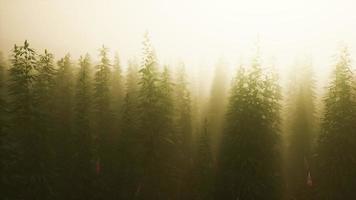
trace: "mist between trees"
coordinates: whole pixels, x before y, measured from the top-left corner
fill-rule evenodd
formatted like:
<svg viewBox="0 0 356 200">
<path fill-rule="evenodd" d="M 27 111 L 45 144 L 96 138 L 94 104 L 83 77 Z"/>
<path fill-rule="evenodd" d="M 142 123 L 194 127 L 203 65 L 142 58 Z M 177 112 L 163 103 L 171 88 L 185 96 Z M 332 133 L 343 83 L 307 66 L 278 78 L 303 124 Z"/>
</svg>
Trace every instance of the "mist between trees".
<svg viewBox="0 0 356 200">
<path fill-rule="evenodd" d="M 282 91 L 278 74 L 273 68 L 265 67 L 257 54 L 248 65 L 238 67 L 231 82 L 227 75 L 226 67 L 222 62 L 217 64 L 208 99 L 199 96 L 199 91 L 193 88 L 191 76 L 186 73 L 184 64 L 180 64 L 176 70 L 159 64 L 149 39 L 146 35 L 143 42 L 143 57 L 139 60 L 129 60 L 124 74 L 120 57 L 109 58 L 108 49 L 102 46 L 96 62 L 87 54 L 74 61 L 69 54 L 55 62 L 53 54 L 46 50 L 42 52 L 35 51 L 26 40 L 22 46 L 15 45 L 9 60 L 1 59 L 0 68 L 0 199 L 61 199 L 87 199 L 201 200 L 220 199 L 243 200 L 306 199 L 351 200 L 356 199 L 356 133 L 355 80 L 348 51 L 345 47 L 339 52 L 323 96 L 319 98 L 321 103 L 317 103 L 314 74 L 311 62 L 301 62 L 289 77 L 286 91 Z"/>
</svg>

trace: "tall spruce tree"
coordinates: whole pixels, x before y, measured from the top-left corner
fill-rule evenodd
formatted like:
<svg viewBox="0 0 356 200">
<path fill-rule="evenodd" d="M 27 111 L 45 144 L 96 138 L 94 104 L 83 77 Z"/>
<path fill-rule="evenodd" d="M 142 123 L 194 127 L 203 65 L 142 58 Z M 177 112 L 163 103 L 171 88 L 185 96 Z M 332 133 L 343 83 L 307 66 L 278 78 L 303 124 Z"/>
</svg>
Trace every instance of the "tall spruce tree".
<svg viewBox="0 0 356 200">
<path fill-rule="evenodd" d="M 119 160 L 120 180 L 121 180 L 120 187 L 120 199 L 133 199 L 139 183 L 141 174 L 140 171 L 141 151 L 139 151 L 141 146 L 138 126 L 139 122 L 138 96 L 139 84 L 138 85 L 139 78 L 138 65 L 135 60 L 129 60 L 128 67 L 125 82 L 126 92 L 125 97 L 123 101 L 122 112 L 122 120 L 121 133 L 119 138 L 119 142 L 118 146 L 119 150 L 117 159 Z"/>
<path fill-rule="evenodd" d="M 48 150 L 46 142 L 46 134 L 37 130 L 35 118 L 35 103 L 34 86 L 37 63 L 37 56 L 34 50 L 29 47 L 29 43 L 25 41 L 23 46 L 16 46 L 14 47 L 11 61 L 12 65 L 10 69 L 10 81 L 9 90 L 11 111 L 11 128 L 12 134 L 15 139 L 16 157 L 16 162 L 14 168 L 16 174 L 14 182 L 16 191 L 15 191 L 13 198 L 18 199 L 50 199 L 51 195 L 51 187 L 50 180 L 48 177 L 48 170 L 47 166 L 48 160 L 47 154 Z"/>
<path fill-rule="evenodd" d="M 195 186 L 193 190 L 192 189 L 191 199 L 201 200 L 205 200 L 214 199 L 214 177 L 213 158 L 211 146 L 211 141 L 210 136 L 211 136 L 208 130 L 208 122 L 206 118 L 203 125 L 202 134 L 201 132 L 199 136 L 196 144 L 198 149 L 194 155 L 194 161 L 192 177 L 192 181 Z"/>
<path fill-rule="evenodd" d="M 5 199 L 10 198 L 9 193 L 10 193 L 9 182 L 9 176 L 10 176 L 8 164 L 12 161 L 14 153 L 11 150 L 10 145 L 11 143 L 8 138 L 9 137 L 8 116 L 8 108 L 6 94 L 7 75 L 6 71 L 8 70 L 7 63 L 4 58 L 2 52 L 0 52 L 0 192 Z"/>
<path fill-rule="evenodd" d="M 279 128 L 279 103 L 280 97 L 279 88 L 275 74 L 264 74 L 257 56 L 253 61 L 251 68 L 247 70 L 240 68 L 237 75 L 234 79 L 230 94 L 229 103 L 226 118 L 226 128 L 222 140 L 220 156 L 219 171 L 220 175 L 218 185 L 217 198 L 228 199 L 280 199 L 280 187 L 279 151 Z"/>
<path fill-rule="evenodd" d="M 38 131 L 46 135 L 47 139 L 46 144 L 51 146 L 50 141 L 53 136 L 53 119 L 52 112 L 53 106 L 52 101 L 52 97 L 54 93 L 55 75 L 56 72 L 54 64 L 54 55 L 45 50 L 44 54 L 40 55 L 38 60 L 36 77 L 34 84 L 35 112 L 36 124 Z"/>
<path fill-rule="evenodd" d="M 40 153 L 44 160 L 41 164 L 47 171 L 46 173 L 48 185 L 50 186 L 51 194 L 51 198 L 53 198 L 54 192 L 54 180 L 56 174 L 55 172 L 54 153 L 54 149 L 51 143 L 54 136 L 53 124 L 52 109 L 53 109 L 52 98 L 54 86 L 55 69 L 54 64 L 54 55 L 45 50 L 43 54 L 39 55 L 38 62 L 36 67 L 37 71 L 34 82 L 33 92 L 34 100 L 34 115 L 33 115 L 36 132 L 40 133 L 43 141 L 43 149 Z"/>
<path fill-rule="evenodd" d="M 117 54 L 116 54 L 114 59 L 112 77 L 111 83 L 112 91 L 112 109 L 114 113 L 116 119 L 115 120 L 118 127 L 114 130 L 119 131 L 118 128 L 119 127 L 121 123 L 120 123 L 122 115 L 122 108 L 124 97 L 124 89 L 122 71 L 122 67 L 120 61 L 119 55 Z"/>
<path fill-rule="evenodd" d="M 72 182 L 74 177 L 72 169 L 73 169 L 73 149 L 75 145 L 73 142 L 73 117 L 74 115 L 73 110 L 74 88 L 74 69 L 70 54 L 67 54 L 57 62 L 57 68 L 55 76 L 55 81 L 53 99 L 53 107 L 52 114 L 54 121 L 54 136 L 50 144 L 54 147 L 55 154 L 56 176 L 56 190 L 59 199 L 71 199 L 75 192 L 68 182 Z"/>
<path fill-rule="evenodd" d="M 81 56 L 79 60 L 79 70 L 76 78 L 75 93 L 74 116 L 75 123 L 74 128 L 73 141 L 75 145 L 73 149 L 73 174 L 76 178 L 72 184 L 73 190 L 78 191 L 74 194 L 73 199 L 89 199 L 93 196 L 92 191 L 94 176 L 94 172 L 95 166 L 93 162 L 93 129 L 92 121 L 93 115 L 92 97 L 93 93 L 92 82 L 92 71 L 91 60 L 89 54 L 84 55 L 86 56 Z"/>
<path fill-rule="evenodd" d="M 126 92 L 123 104 L 122 115 L 122 130 L 123 134 L 133 134 L 137 132 L 138 124 L 138 115 L 139 117 L 138 110 L 138 102 L 139 80 L 139 71 L 137 62 L 134 60 L 130 60 L 128 66 L 125 84 L 126 90 Z M 123 135 L 122 138 L 126 138 Z"/>
<path fill-rule="evenodd" d="M 356 114 L 354 94 L 354 89 L 352 85 L 353 78 L 352 77 L 350 56 L 347 48 L 345 46 L 341 51 L 334 69 L 331 82 L 328 88 L 327 94 L 324 100 L 325 108 L 322 119 L 321 128 L 321 133 L 319 138 L 317 152 L 318 182 L 320 198 L 333 200 L 340 199 L 356 199 L 356 192 L 354 188 L 356 181 L 356 154 L 355 148 L 356 144 L 356 139 L 355 114 Z"/>
<path fill-rule="evenodd" d="M 178 186 L 180 182 L 178 177 L 181 170 L 178 165 L 179 161 L 175 156 L 179 151 L 179 145 L 177 142 L 177 136 L 174 124 L 174 100 L 173 102 L 174 94 L 174 84 L 172 80 L 171 74 L 168 66 L 164 66 L 159 82 L 159 89 L 160 97 L 159 104 L 160 108 L 161 124 L 160 131 L 162 132 L 161 137 L 161 146 L 159 150 L 161 152 L 160 159 L 163 164 L 161 166 L 161 172 L 164 177 L 164 189 L 167 195 L 162 197 L 166 198 L 175 199 L 179 198 L 179 193 Z"/>
<path fill-rule="evenodd" d="M 177 157 L 181 160 L 178 163 L 179 168 L 181 169 L 180 176 L 179 175 L 180 180 L 178 188 L 181 194 L 181 198 L 189 198 L 191 186 L 189 183 L 189 179 L 191 175 L 192 161 L 192 154 L 193 150 L 192 145 L 193 142 L 192 131 L 191 95 L 188 86 L 188 82 L 187 75 L 185 71 L 185 66 L 182 62 L 178 69 L 175 87 L 175 111 L 176 137 L 176 141 L 179 155 L 178 153 Z"/>
<path fill-rule="evenodd" d="M 164 172 L 166 163 L 167 137 L 169 134 L 162 124 L 166 120 L 168 116 L 163 105 L 163 100 L 161 87 L 163 83 L 160 78 L 160 74 L 158 70 L 158 65 L 155 53 L 147 33 L 146 33 L 143 44 L 143 59 L 142 66 L 140 70 L 141 77 L 139 83 L 140 85 L 139 94 L 140 130 L 142 158 L 142 179 L 139 184 L 136 193 L 136 197 L 140 199 L 169 199 L 169 190 L 166 186 L 166 179 L 167 177 Z"/>
<path fill-rule="evenodd" d="M 94 95 L 93 93 L 95 120 L 95 137 L 94 135 L 96 146 L 95 150 L 96 158 L 96 172 L 99 178 L 100 188 L 103 194 L 98 194 L 99 198 L 103 198 L 112 199 L 114 190 L 113 181 L 113 168 L 114 154 L 113 148 L 115 138 L 112 130 L 112 126 L 113 114 L 111 108 L 111 98 L 110 83 L 112 75 L 110 59 L 108 57 L 108 48 L 102 45 L 99 55 L 100 61 L 96 68 L 94 78 Z"/>
</svg>

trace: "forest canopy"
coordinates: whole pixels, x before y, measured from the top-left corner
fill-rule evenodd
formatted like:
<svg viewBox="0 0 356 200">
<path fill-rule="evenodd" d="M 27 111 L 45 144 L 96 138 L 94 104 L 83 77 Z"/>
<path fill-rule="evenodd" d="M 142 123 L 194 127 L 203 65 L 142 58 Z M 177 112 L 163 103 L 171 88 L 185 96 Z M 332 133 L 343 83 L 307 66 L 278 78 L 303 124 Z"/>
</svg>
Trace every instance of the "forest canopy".
<svg viewBox="0 0 356 200">
<path fill-rule="evenodd" d="M 348 47 L 343 47 L 337 52 L 328 83 L 321 94 L 316 87 L 315 71 L 312 62 L 308 59 L 297 62 L 287 79 L 287 84 L 282 87 L 279 71 L 273 66 L 264 63 L 258 50 L 249 62 L 236 67 L 232 79 L 228 76 L 227 65 L 222 59 L 216 63 L 208 97 L 201 95 L 202 88 L 208 87 L 204 76 L 192 77 L 183 61 L 176 66 L 161 64 L 148 34 L 145 33 L 142 44 L 142 57 L 123 63 L 119 54 L 110 58 L 108 48 L 103 45 L 95 56 L 85 54 L 75 59 L 68 53 L 62 58 L 56 59 L 51 51 L 34 49 L 27 40 L 22 44 L 15 44 L 7 60 L 2 54 L 0 61 L 0 192 L 2 199 L 239 199 L 247 200 L 266 199 L 355 199 L 356 173 L 356 78 Z"/>
</svg>

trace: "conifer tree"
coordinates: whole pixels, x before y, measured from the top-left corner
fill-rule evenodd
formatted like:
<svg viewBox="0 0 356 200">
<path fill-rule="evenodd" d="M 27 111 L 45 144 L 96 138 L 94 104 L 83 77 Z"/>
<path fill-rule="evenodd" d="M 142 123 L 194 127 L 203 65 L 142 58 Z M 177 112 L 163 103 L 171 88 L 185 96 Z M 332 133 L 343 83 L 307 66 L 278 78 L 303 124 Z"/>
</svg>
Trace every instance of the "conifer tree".
<svg viewBox="0 0 356 200">
<path fill-rule="evenodd" d="M 126 92 L 123 104 L 122 115 L 123 115 L 122 119 L 123 123 L 122 124 L 122 130 L 123 134 L 127 133 L 128 134 L 132 134 L 137 131 L 138 125 L 138 115 L 139 117 L 138 110 L 138 99 L 139 81 L 139 77 L 138 64 L 134 61 L 136 60 L 130 60 L 128 66 L 126 78 Z"/>
<path fill-rule="evenodd" d="M 74 89 L 74 72 L 73 65 L 70 54 L 67 54 L 57 62 L 57 68 L 55 76 L 55 81 L 53 99 L 53 107 L 52 114 L 54 122 L 54 136 L 50 144 L 54 147 L 55 155 L 55 161 L 57 178 L 56 179 L 56 191 L 58 194 L 58 198 L 64 199 L 70 199 L 74 194 L 73 188 L 67 184 L 69 182 L 73 182 L 73 154 L 75 146 L 73 142 L 73 119 L 74 115 L 73 111 Z"/>
<path fill-rule="evenodd" d="M 177 141 L 177 136 L 174 124 L 174 100 L 173 102 L 174 94 L 174 84 L 171 77 L 170 71 L 168 66 L 164 66 L 159 82 L 159 88 L 160 98 L 159 102 L 160 110 L 160 125 L 161 123 L 160 131 L 162 132 L 161 137 L 161 145 L 159 150 L 161 155 L 160 156 L 160 161 L 164 164 L 160 166 L 162 175 L 164 178 L 165 185 L 166 196 L 163 198 L 169 198 L 174 199 L 179 197 L 179 193 L 178 189 L 179 179 L 176 177 L 179 176 L 180 171 L 177 160 L 176 156 L 180 150 Z"/>
<path fill-rule="evenodd" d="M 250 71 L 240 68 L 231 88 L 228 110 L 226 115 L 227 125 L 223 137 L 221 147 L 219 168 L 218 197 L 226 199 L 280 199 L 280 189 L 279 149 L 279 103 L 280 97 L 279 88 L 275 74 L 264 74 L 257 56 L 253 61 Z"/>
<path fill-rule="evenodd" d="M 53 132 L 53 120 L 51 115 L 53 107 L 52 101 L 52 97 L 54 93 L 55 75 L 56 71 L 54 65 L 54 55 L 45 50 L 44 54 L 40 55 L 38 60 L 36 77 L 34 84 L 34 88 L 35 108 L 36 116 L 35 114 L 36 120 L 36 126 L 38 127 L 38 131 L 42 132 L 47 135 L 49 140 L 51 139 Z M 48 145 L 50 145 L 50 141 L 47 141 Z"/>
<path fill-rule="evenodd" d="M 138 96 L 139 84 L 138 85 L 139 78 L 138 65 L 134 60 L 130 60 L 128 66 L 125 82 L 126 92 L 125 97 L 123 101 L 122 112 L 122 123 L 119 140 L 118 149 L 119 147 L 118 154 L 119 153 L 117 158 L 119 163 L 120 179 L 121 180 L 120 187 L 120 199 L 133 199 L 139 183 L 141 172 L 140 174 L 141 153 L 140 148 L 141 144 L 140 141 L 140 137 L 138 128 L 139 122 Z"/>
<path fill-rule="evenodd" d="M 91 191 L 92 189 L 94 176 L 93 149 L 93 143 L 92 139 L 93 133 L 92 128 L 93 128 L 91 120 L 92 120 L 92 69 L 91 62 L 89 54 L 84 55 L 86 56 L 81 56 L 79 60 L 79 70 L 76 78 L 74 111 L 75 127 L 73 138 L 74 144 L 77 146 L 73 149 L 74 151 L 73 164 L 73 169 L 75 178 L 75 182 L 72 183 L 73 188 L 76 192 L 73 198 L 78 199 L 87 199 L 92 197 Z"/>
<path fill-rule="evenodd" d="M 114 165 L 115 161 L 115 148 L 117 137 L 117 133 L 113 133 L 112 125 L 113 118 L 113 114 L 111 108 L 111 98 L 110 83 L 112 75 L 111 69 L 111 65 L 110 61 L 108 57 L 108 49 L 104 45 L 100 50 L 100 56 L 99 54 L 100 61 L 96 68 L 94 79 L 94 91 L 93 98 L 94 102 L 95 126 L 95 137 L 94 135 L 96 146 L 96 163 L 97 173 L 100 181 L 101 187 L 104 190 L 102 195 L 108 195 L 104 198 L 110 199 L 115 198 L 110 194 L 114 195 L 115 187 L 114 181 L 115 173 Z"/>
<path fill-rule="evenodd" d="M 42 132 L 37 131 L 36 123 L 34 119 L 35 113 L 35 107 L 34 86 L 37 63 L 37 57 L 34 49 L 29 47 L 29 43 L 25 41 L 23 46 L 16 46 L 14 47 L 11 61 L 12 65 L 10 69 L 10 81 L 9 90 L 11 111 L 11 125 L 12 137 L 14 137 L 16 152 L 16 162 L 14 168 L 16 174 L 16 179 L 14 182 L 16 189 L 13 198 L 22 199 L 50 199 L 51 193 L 51 182 L 48 176 L 48 171 L 47 164 L 48 160 L 47 153 L 48 151 L 46 141 L 47 136 Z"/>
<path fill-rule="evenodd" d="M 159 116 L 157 112 L 159 110 L 158 105 L 159 96 L 158 85 L 159 76 L 156 56 L 147 33 L 146 34 L 143 43 L 143 59 L 140 71 L 140 81 L 139 79 L 140 88 L 138 93 L 139 97 L 140 126 L 140 130 L 142 139 L 142 161 L 141 165 L 143 169 L 142 179 L 138 186 L 136 196 L 140 199 L 160 199 L 159 189 L 160 190 L 158 183 L 161 181 L 158 179 L 159 169 L 156 168 L 156 164 L 158 160 L 159 153 L 157 150 L 159 137 Z"/>
<path fill-rule="evenodd" d="M 177 156 L 181 159 L 179 163 L 179 168 L 181 168 L 180 179 L 180 184 L 178 187 L 183 196 L 182 198 L 187 198 L 183 195 L 189 195 L 189 190 L 191 189 L 188 183 L 191 171 L 192 163 L 192 129 L 191 104 L 191 95 L 188 86 L 188 82 L 184 64 L 181 64 L 178 69 L 176 82 L 175 87 L 175 96 L 176 94 L 175 103 L 175 111 L 176 137 L 176 141 L 179 154 Z"/>
<path fill-rule="evenodd" d="M 355 100 L 353 96 L 354 92 L 350 56 L 347 48 L 345 46 L 341 51 L 334 69 L 324 102 L 325 106 L 321 126 L 321 132 L 318 143 L 317 152 L 317 164 L 319 192 L 321 199 L 356 199 L 356 194 L 354 187 L 356 183 L 355 176 L 356 178 L 356 150 L 355 152 L 356 141 L 355 112 Z"/>
<path fill-rule="evenodd" d="M 190 92 L 188 86 L 188 82 L 184 64 L 180 66 L 177 76 L 176 87 L 175 85 L 176 93 L 176 122 L 178 125 L 178 129 L 179 139 L 182 144 L 182 147 L 183 151 L 187 151 L 186 154 L 189 155 L 189 151 L 191 151 L 192 136 L 191 117 L 191 97 Z"/>
<path fill-rule="evenodd" d="M 115 116 L 118 126 L 121 124 L 120 122 L 122 114 L 122 108 L 124 96 L 123 76 L 122 75 L 122 68 L 118 54 L 116 54 L 115 57 L 113 65 L 112 79 L 111 83 L 112 91 L 112 96 L 113 100 L 112 103 L 112 109 L 115 115 Z"/>
<path fill-rule="evenodd" d="M 164 67 L 159 83 L 159 88 L 161 96 L 160 102 L 162 109 L 162 114 L 163 120 L 161 126 L 163 126 L 162 129 L 163 129 L 167 132 L 171 132 L 173 128 L 173 114 L 174 110 L 173 99 L 173 84 L 168 66 L 164 66 Z"/>
<path fill-rule="evenodd" d="M 142 141 L 141 145 L 142 157 L 142 179 L 139 184 L 137 189 L 136 196 L 140 199 L 165 199 L 169 198 L 169 190 L 166 186 L 166 178 L 165 173 L 161 173 L 166 163 L 166 157 L 165 153 L 168 133 L 161 124 L 167 119 L 167 114 L 163 111 L 167 109 L 162 106 L 162 96 L 160 74 L 158 70 L 158 65 L 155 53 L 149 39 L 148 34 L 146 34 L 144 40 L 143 59 L 142 66 L 140 70 L 141 77 L 139 83 L 140 85 L 139 94 L 140 130 Z"/>
<path fill-rule="evenodd" d="M 54 149 L 51 143 L 54 136 L 52 112 L 53 106 L 52 102 L 52 98 L 54 86 L 55 71 L 54 64 L 54 55 L 45 50 L 43 54 L 39 55 L 37 64 L 36 69 L 37 69 L 34 81 L 33 92 L 34 99 L 34 103 L 33 107 L 34 111 L 33 115 L 35 130 L 38 134 L 41 134 L 42 141 L 43 145 L 43 149 L 39 153 L 43 158 L 41 165 L 47 170 L 46 174 L 47 180 L 46 180 L 49 185 L 49 189 L 54 191 L 53 184 L 54 180 L 56 172 L 55 173 L 54 153 Z M 52 195 L 54 195 L 51 190 Z"/>
<path fill-rule="evenodd" d="M 0 52 L 0 192 L 4 198 L 9 198 L 9 171 L 8 167 L 12 157 L 13 153 L 10 148 L 8 137 L 9 137 L 8 122 L 8 118 L 7 120 L 8 114 L 6 94 L 6 88 L 5 86 L 7 82 L 6 77 L 7 64 L 4 58 L 2 52 Z"/>
<path fill-rule="evenodd" d="M 213 164 L 213 160 L 211 148 L 211 143 L 210 134 L 208 130 L 208 121 L 205 119 L 203 126 L 203 131 L 199 136 L 199 138 L 196 144 L 197 146 L 197 151 L 195 155 L 194 161 L 193 174 L 193 182 L 195 190 L 192 195 L 192 199 L 201 200 L 205 200 L 214 199 L 213 193 L 214 179 L 213 172 L 214 174 Z"/>
</svg>

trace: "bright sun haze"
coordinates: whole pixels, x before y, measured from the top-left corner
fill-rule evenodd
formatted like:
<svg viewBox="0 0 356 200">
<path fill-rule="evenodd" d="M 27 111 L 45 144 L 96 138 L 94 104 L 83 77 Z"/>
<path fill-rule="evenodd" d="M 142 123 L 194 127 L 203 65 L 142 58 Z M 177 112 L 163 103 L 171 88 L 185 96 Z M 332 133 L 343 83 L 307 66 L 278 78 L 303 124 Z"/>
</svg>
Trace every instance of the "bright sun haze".
<svg viewBox="0 0 356 200">
<path fill-rule="evenodd" d="M 0 0 L 0 199 L 109 200 L 186 200 L 293 200 L 356 200 L 356 0 Z"/>
<path fill-rule="evenodd" d="M 212 65 L 221 57 L 227 60 L 231 65 L 235 66 L 241 62 L 250 59 L 254 45 L 259 39 L 263 56 L 266 61 L 272 61 L 284 71 L 292 65 L 296 57 L 303 55 L 312 56 L 316 71 L 324 72 L 333 62 L 332 57 L 335 53 L 340 42 L 346 43 L 352 51 L 356 44 L 356 15 L 354 11 L 356 4 L 353 0 L 251 0 L 247 1 L 237 0 L 111 0 L 63 0 L 59 1 L 49 0 L 0 0 L 0 50 L 8 52 L 14 43 L 20 44 L 27 38 L 35 48 L 40 49 L 47 48 L 56 53 L 58 58 L 68 51 L 75 57 L 88 52 L 94 56 L 98 54 L 97 49 L 103 44 L 109 47 L 112 52 L 119 52 L 124 61 L 133 56 L 140 56 L 142 38 L 145 31 L 149 31 L 161 63 L 171 63 L 180 60 L 185 62 L 190 66 Z"/>
</svg>

